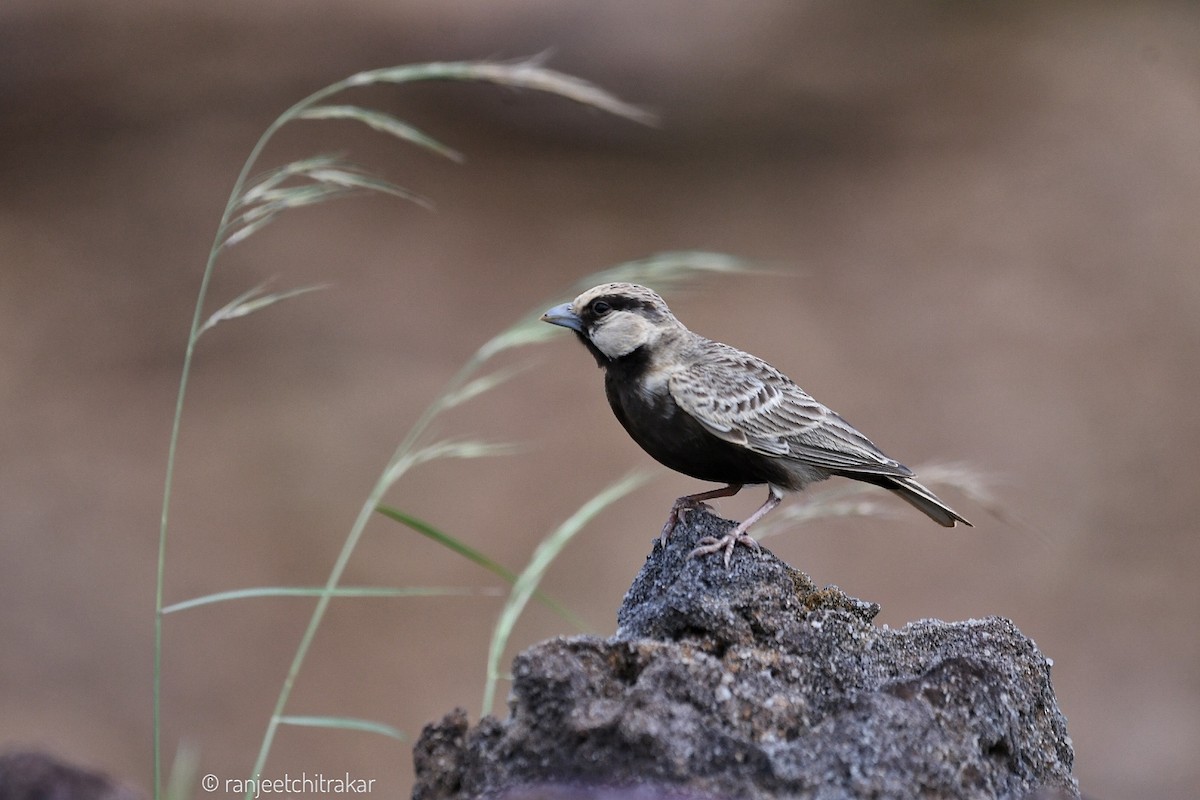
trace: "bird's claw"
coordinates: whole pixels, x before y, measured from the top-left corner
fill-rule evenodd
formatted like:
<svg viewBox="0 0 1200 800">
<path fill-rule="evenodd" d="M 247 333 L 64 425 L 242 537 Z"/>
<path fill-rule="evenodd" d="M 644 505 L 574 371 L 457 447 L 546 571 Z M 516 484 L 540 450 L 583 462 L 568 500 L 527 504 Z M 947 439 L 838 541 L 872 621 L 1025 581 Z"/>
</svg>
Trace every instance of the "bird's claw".
<svg viewBox="0 0 1200 800">
<path fill-rule="evenodd" d="M 685 497 L 677 500 L 672 507 L 660 535 L 660 541 L 664 546 L 670 534 L 684 518 L 687 513 L 697 510 L 702 510 L 712 513 L 713 509 L 707 503 Z"/>
<path fill-rule="evenodd" d="M 761 552 L 761 547 L 756 540 L 743 532 L 731 532 L 719 538 L 710 536 L 699 540 L 698 546 L 687 555 L 689 559 L 695 557 L 724 551 L 724 566 L 729 569 L 734 548 L 739 543 L 757 552 Z"/>
</svg>

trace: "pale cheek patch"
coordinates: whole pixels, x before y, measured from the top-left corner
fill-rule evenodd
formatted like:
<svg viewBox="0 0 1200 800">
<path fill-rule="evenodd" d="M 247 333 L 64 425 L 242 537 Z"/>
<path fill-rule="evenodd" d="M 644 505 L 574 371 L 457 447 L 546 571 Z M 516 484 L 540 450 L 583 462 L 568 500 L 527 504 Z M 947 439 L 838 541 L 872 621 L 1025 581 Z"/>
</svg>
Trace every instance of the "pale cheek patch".
<svg viewBox="0 0 1200 800">
<path fill-rule="evenodd" d="M 605 319 L 591 331 L 590 340 L 607 357 L 615 359 L 626 355 L 656 338 L 656 329 L 641 315 L 628 312 L 619 312 Z"/>
</svg>

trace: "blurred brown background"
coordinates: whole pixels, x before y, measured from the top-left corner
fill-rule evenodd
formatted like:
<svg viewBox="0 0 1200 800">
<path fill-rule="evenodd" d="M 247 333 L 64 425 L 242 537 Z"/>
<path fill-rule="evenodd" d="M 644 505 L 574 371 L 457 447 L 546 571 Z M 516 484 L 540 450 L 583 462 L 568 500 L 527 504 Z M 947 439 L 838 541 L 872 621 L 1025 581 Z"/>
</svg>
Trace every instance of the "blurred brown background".
<svg viewBox="0 0 1200 800">
<path fill-rule="evenodd" d="M 361 69 L 428 60 L 525 56 L 552 48 L 551 64 L 659 112 L 662 127 L 650 130 L 551 98 L 459 84 L 369 90 L 348 98 L 399 114 L 468 154 L 457 167 L 348 123 L 312 122 L 284 131 L 262 165 L 336 150 L 435 200 L 437 212 L 378 197 L 295 212 L 222 257 L 212 290 L 216 304 L 273 275 L 279 288 L 329 280 L 334 288 L 219 327 L 202 339 L 184 421 L 167 574 L 167 602 L 241 586 L 323 583 L 357 508 L 404 431 L 475 346 L 592 270 L 667 249 L 710 248 L 767 264 L 775 276 L 710 280 L 667 297 L 690 327 L 765 356 L 907 463 L 964 460 L 994 475 L 1004 507 L 1025 525 L 1005 524 L 953 492 L 944 496 L 979 527 L 947 532 L 898 503 L 894 519 L 821 522 L 769 542 L 813 578 L 883 604 L 880 623 L 1006 615 L 1054 659 L 1054 682 L 1074 740 L 1081 785 L 1095 797 L 1193 797 L 1200 782 L 1200 598 L 1195 394 L 1200 385 L 1200 7 L 1186 3 L 579 3 L 355 2 L 181 3 L 7 0 L 0 13 L 0 746 L 32 745 L 149 785 L 153 582 L 163 465 L 186 331 L 206 252 L 230 187 L 255 139 L 280 111 L 309 92 Z M 446 419 L 442 433 L 528 443 L 524 454 L 501 460 L 432 464 L 407 478 L 388 499 L 520 568 L 542 535 L 614 478 L 647 461 L 612 420 L 589 356 L 566 335 L 508 361 L 535 360 L 519 380 Z M 373 717 L 417 735 L 422 724 L 461 704 L 478 715 L 486 645 L 500 603 L 494 598 L 336 601 L 300 678 L 289 712 Z M 201 773 L 244 778 L 311 607 L 309 600 L 250 600 L 186 612 L 166 619 L 165 756 L 183 741 L 199 748 Z M 604 634 L 673 497 L 700 487 L 666 474 L 607 513 L 565 551 L 544 585 Z M 282 729 L 266 773 L 353 773 L 392 797 L 409 791 L 410 747 L 375 735 Z M 493 586 L 491 576 L 414 534 L 378 519 L 349 566 L 347 584 Z M 522 620 L 514 647 L 569 629 L 536 606 Z M 761 489 L 719 506 L 736 518 L 761 502 Z"/>
</svg>

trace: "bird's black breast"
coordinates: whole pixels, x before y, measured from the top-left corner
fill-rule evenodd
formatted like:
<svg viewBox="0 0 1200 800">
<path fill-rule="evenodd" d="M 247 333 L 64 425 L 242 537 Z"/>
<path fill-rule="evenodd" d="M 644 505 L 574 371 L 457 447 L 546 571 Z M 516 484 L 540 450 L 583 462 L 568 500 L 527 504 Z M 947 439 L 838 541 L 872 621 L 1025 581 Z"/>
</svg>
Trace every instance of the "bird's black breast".
<svg viewBox="0 0 1200 800">
<path fill-rule="evenodd" d="M 650 455 L 668 468 L 701 480 L 734 484 L 753 484 L 772 483 L 785 486 L 791 482 L 784 463 L 777 459 L 762 455 L 714 436 L 695 419 L 677 405 L 665 386 L 654 392 L 647 384 L 648 362 L 640 350 L 606 365 L 605 386 L 607 398 L 616 417 L 632 438 Z"/>
</svg>

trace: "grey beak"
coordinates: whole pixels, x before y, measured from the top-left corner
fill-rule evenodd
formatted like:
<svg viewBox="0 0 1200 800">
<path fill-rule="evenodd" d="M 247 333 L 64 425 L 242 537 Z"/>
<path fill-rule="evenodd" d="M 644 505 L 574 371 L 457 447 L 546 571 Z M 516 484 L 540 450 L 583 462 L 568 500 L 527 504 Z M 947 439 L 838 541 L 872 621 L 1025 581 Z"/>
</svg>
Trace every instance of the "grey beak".
<svg viewBox="0 0 1200 800">
<path fill-rule="evenodd" d="M 541 321 L 567 328 L 583 333 L 584 331 L 584 324 L 582 319 L 578 315 L 573 312 L 569 303 L 564 303 L 548 310 L 541 316 Z"/>
</svg>

